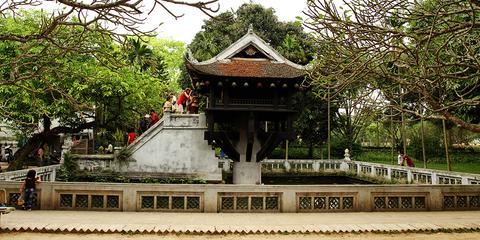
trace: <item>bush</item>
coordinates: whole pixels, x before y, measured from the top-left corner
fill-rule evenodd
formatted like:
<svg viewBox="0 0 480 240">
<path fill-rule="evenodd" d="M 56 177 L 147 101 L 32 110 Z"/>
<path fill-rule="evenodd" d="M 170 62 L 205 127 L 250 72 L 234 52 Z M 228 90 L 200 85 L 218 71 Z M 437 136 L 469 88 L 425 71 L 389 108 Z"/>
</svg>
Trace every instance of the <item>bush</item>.
<svg viewBox="0 0 480 240">
<path fill-rule="evenodd" d="M 75 181 L 76 177 L 75 177 L 78 166 L 75 160 L 71 154 L 69 153 L 65 153 L 64 156 L 64 162 L 61 166 L 56 176 L 56 181 L 65 181 L 63 182 Z"/>
<path fill-rule="evenodd" d="M 350 148 L 349 145 L 349 141 L 346 139 L 336 138 L 332 138 L 331 149 L 331 154 L 333 159 L 344 159 L 345 149 Z M 362 148 L 360 144 L 358 143 L 354 143 L 353 145 L 353 149 L 349 149 L 350 153 L 351 156 L 356 155 L 358 155 L 362 153 Z"/>
</svg>

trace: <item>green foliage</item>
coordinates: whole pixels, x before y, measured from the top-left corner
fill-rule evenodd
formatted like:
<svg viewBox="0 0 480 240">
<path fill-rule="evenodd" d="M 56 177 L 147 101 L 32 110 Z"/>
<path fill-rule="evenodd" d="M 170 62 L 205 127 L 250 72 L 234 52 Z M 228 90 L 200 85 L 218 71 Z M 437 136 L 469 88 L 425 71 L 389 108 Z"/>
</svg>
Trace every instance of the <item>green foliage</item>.
<svg viewBox="0 0 480 240">
<path fill-rule="evenodd" d="M 445 154 L 444 146 L 443 141 L 443 133 L 441 127 L 438 126 L 429 122 L 424 122 L 424 138 L 425 152 L 427 160 L 431 159 L 437 156 L 444 156 Z M 419 123 L 411 128 L 409 136 L 411 141 L 410 144 L 411 154 L 414 158 L 423 159 L 422 148 L 421 123 Z"/>
<path fill-rule="evenodd" d="M 131 157 L 132 153 L 130 149 L 124 148 L 123 148 L 115 155 L 116 159 L 117 160 L 122 164 L 129 164 L 127 163 L 133 160 Z"/>
<path fill-rule="evenodd" d="M 57 173 L 56 177 L 56 181 L 60 181 L 67 182 L 73 181 L 76 179 L 75 175 L 77 171 L 78 167 L 77 163 L 73 157 L 70 153 L 65 153 L 64 156 L 64 162 L 61 166 Z"/>
<path fill-rule="evenodd" d="M 200 61 L 204 61 L 213 57 L 237 40 L 246 33 L 250 24 L 253 26 L 254 32 L 291 61 L 301 64 L 308 64 L 313 58 L 314 50 L 314 43 L 309 34 L 303 32 L 302 26 L 294 22 L 280 22 L 272 8 L 264 8 L 262 5 L 250 3 L 251 4 L 244 4 L 235 11 L 224 12 L 213 18 L 205 21 L 201 31 L 196 35 L 189 47 L 192 51 L 194 57 Z"/>
<path fill-rule="evenodd" d="M 58 181 L 83 182 L 88 182 L 123 183 L 139 183 L 162 184 L 204 184 L 208 183 L 204 180 L 196 179 L 174 178 L 152 178 L 148 177 L 144 178 L 132 178 L 128 176 L 124 175 L 120 173 L 106 170 L 100 172 L 96 171 L 76 171 L 69 175 L 69 179 L 62 178 L 62 179 L 57 178 Z"/>
<path fill-rule="evenodd" d="M 169 88 L 174 90 L 180 88 L 177 85 L 179 80 L 182 76 L 181 74 L 184 67 L 184 57 L 186 49 L 185 43 L 171 39 L 167 39 L 149 38 L 147 42 L 152 48 L 154 55 L 158 55 L 162 58 L 166 68 L 165 69 L 167 74 L 166 77 L 168 80 L 168 85 L 171 87 Z"/>
<path fill-rule="evenodd" d="M 125 136 L 126 136 L 125 132 L 119 129 L 116 129 L 114 133 L 113 132 L 112 136 L 115 141 L 115 142 L 120 143 L 124 143 L 125 141 Z"/>
<path fill-rule="evenodd" d="M 355 142 L 352 143 L 349 139 L 343 138 L 333 137 L 331 140 L 331 154 L 332 158 L 337 159 L 344 159 L 345 149 L 349 149 L 350 154 L 351 156 L 355 155 L 360 154 L 363 150 L 360 144 Z"/>
<path fill-rule="evenodd" d="M 308 91 L 302 94 L 297 94 L 296 99 L 296 109 L 301 109 L 298 117 L 294 123 L 295 130 L 302 142 L 304 144 L 312 148 L 324 144 L 327 139 L 328 133 L 328 112 L 327 105 L 326 101 L 315 95 L 310 91 Z M 331 109 L 333 116 L 335 109 Z M 313 155 L 313 151 L 309 153 Z"/>
<path fill-rule="evenodd" d="M 121 48 L 108 37 L 92 32 L 80 32 L 80 29 L 59 27 L 53 41 L 41 40 L 24 43 L 9 41 L 0 41 L 0 74 L 1 78 L 0 90 L 1 120 L 10 121 L 16 128 L 31 134 L 37 127 L 37 123 L 46 116 L 50 119 L 59 119 L 62 127 L 74 128 L 84 125 L 87 118 L 97 114 L 98 125 L 104 124 L 108 130 L 123 129 L 133 126 L 143 114 L 151 109 L 161 109 L 165 95 L 176 87 L 176 82 L 171 84 L 167 80 L 168 71 L 161 55 L 136 39 L 130 39 L 125 48 Z M 5 32 L 25 34 L 37 31 L 46 14 L 39 12 L 26 12 L 15 20 L 9 17 L 0 19 L 0 28 Z M 80 34 L 84 34 L 80 42 L 74 42 L 76 51 L 66 51 L 56 45 L 55 41 L 69 41 Z M 29 76 L 23 80 L 5 84 L 18 71 L 19 76 Z M 171 56 L 170 61 L 176 57 L 181 59 L 180 55 Z"/>
<path fill-rule="evenodd" d="M 294 148 L 293 146 L 288 149 L 289 154 L 288 158 L 291 159 L 322 159 L 326 158 L 326 152 L 325 148 L 314 147 L 312 157 L 309 156 L 309 148 L 307 147 L 295 146 Z M 275 148 L 272 152 L 268 158 L 273 159 L 285 159 L 285 148 Z"/>
<path fill-rule="evenodd" d="M 478 162 L 478 153 L 470 153 L 462 151 L 455 151 L 451 153 L 452 167 L 452 171 L 480 174 L 480 165 Z M 395 152 L 392 157 L 391 149 L 380 149 L 378 150 L 364 150 L 362 153 L 353 155 L 353 160 L 386 164 L 397 164 L 397 155 Z M 434 157 L 430 157 L 426 168 L 432 169 L 443 170 L 447 170 L 447 164 L 445 158 L 441 156 Z M 415 164 L 418 167 L 424 167 L 421 159 L 414 158 Z"/>
</svg>

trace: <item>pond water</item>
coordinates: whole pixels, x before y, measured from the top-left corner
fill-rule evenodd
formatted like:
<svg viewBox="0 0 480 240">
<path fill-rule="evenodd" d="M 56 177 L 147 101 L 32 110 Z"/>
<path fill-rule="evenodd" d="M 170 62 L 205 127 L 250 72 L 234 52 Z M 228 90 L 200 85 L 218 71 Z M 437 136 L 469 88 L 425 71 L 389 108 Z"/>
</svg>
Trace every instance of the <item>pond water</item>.
<svg viewBox="0 0 480 240">
<path fill-rule="evenodd" d="M 363 180 L 352 178 L 345 176 L 262 176 L 262 183 L 266 185 L 309 185 L 332 184 L 372 184 L 374 183 Z"/>
</svg>

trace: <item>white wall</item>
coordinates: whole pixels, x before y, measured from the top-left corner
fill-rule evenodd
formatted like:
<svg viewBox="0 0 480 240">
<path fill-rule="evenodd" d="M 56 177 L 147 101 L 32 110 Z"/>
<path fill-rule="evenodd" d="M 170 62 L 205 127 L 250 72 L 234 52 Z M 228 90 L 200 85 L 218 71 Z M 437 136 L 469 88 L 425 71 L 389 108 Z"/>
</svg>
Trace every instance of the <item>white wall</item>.
<svg viewBox="0 0 480 240">
<path fill-rule="evenodd" d="M 183 175 L 184 174 L 196 176 L 199 179 L 214 181 L 220 181 L 222 176 L 214 151 L 204 138 L 204 134 L 206 127 L 205 115 L 201 114 L 188 114 L 180 115 L 167 113 L 160 122 L 153 126 L 141 136 L 129 147 L 132 152 L 132 157 L 135 161 L 129 163 L 128 168 L 123 170 L 130 172 L 158 173 L 175 174 Z"/>
</svg>

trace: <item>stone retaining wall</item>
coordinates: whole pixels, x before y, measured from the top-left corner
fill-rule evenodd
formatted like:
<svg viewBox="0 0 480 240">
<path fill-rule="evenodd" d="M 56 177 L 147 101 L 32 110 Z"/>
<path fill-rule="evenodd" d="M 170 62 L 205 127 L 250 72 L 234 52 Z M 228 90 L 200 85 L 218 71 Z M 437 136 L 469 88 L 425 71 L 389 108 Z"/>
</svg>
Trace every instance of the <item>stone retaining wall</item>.
<svg viewBox="0 0 480 240">
<path fill-rule="evenodd" d="M 470 185 L 323 185 L 274 186 L 260 185 L 238 185 L 204 184 L 193 185 L 183 184 L 125 184 L 103 183 L 67 183 L 45 182 L 40 184 L 35 201 L 37 209 L 50 210 L 138 211 L 197 212 L 341 212 L 376 211 L 430 211 L 453 210 L 480 210 L 480 186 Z M 20 182 L 0 182 L 0 189 L 5 189 L 8 203 L 13 204 L 19 196 Z"/>
</svg>

